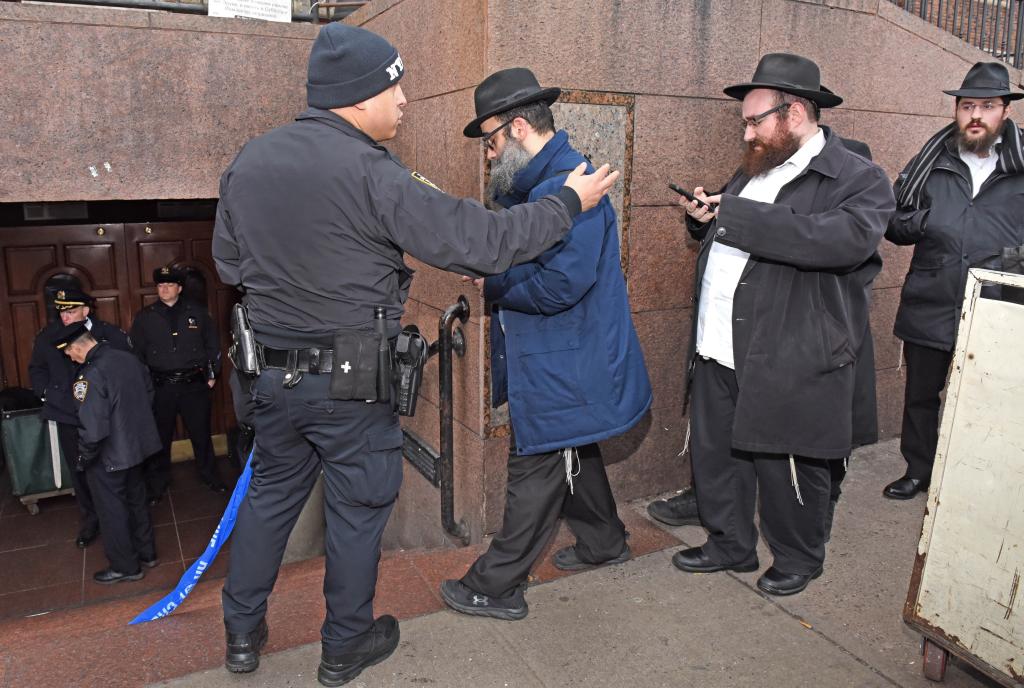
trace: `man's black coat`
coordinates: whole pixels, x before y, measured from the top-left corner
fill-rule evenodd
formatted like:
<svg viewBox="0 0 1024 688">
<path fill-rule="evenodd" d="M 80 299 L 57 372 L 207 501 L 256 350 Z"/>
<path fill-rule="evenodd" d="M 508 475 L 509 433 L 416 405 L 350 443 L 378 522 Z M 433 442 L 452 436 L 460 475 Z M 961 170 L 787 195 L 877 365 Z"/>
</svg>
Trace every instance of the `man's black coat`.
<svg viewBox="0 0 1024 688">
<path fill-rule="evenodd" d="M 731 442 L 739 450 L 829 458 L 848 457 L 853 447 L 877 440 L 873 352 L 869 324 L 871 284 L 882 264 L 877 249 L 896 204 L 886 172 L 864 158 L 850 152 L 828 128 L 824 127 L 826 146 L 795 179 L 781 188 L 775 203 L 763 203 L 737 197 L 750 178 L 738 171 L 726 186 L 717 220 L 704 225 L 688 220 L 691 234 L 702 243 L 698 258 L 694 304 L 699 304 L 701 282 L 713 240 L 751 254 L 733 298 L 734 355 L 739 389 Z M 689 352 L 695 355 L 696 308 Z"/>
</svg>

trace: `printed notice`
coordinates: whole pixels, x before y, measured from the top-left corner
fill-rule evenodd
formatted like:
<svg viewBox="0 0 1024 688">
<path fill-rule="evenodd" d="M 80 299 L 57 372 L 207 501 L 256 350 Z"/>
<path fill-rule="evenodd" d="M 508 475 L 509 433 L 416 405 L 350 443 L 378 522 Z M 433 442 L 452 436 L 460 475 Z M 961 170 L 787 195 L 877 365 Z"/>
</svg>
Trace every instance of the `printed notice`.
<svg viewBox="0 0 1024 688">
<path fill-rule="evenodd" d="M 249 18 L 280 22 L 290 22 L 292 14 L 292 0 L 209 0 L 208 15 L 214 17 Z"/>
</svg>

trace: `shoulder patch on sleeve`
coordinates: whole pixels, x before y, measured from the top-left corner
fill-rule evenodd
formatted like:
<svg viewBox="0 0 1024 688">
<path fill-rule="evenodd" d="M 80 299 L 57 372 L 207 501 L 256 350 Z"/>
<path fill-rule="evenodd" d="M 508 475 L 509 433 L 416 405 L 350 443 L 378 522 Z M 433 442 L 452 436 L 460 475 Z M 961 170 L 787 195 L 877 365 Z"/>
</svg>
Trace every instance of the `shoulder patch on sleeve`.
<svg viewBox="0 0 1024 688">
<path fill-rule="evenodd" d="M 80 403 L 84 402 L 88 390 L 89 382 L 86 380 L 78 380 L 73 383 L 72 390 L 74 398 Z"/>
<path fill-rule="evenodd" d="M 423 184 L 424 184 L 439 191 L 442 191 L 439 187 L 419 173 L 413 170 L 411 173 L 412 178 Z"/>
</svg>

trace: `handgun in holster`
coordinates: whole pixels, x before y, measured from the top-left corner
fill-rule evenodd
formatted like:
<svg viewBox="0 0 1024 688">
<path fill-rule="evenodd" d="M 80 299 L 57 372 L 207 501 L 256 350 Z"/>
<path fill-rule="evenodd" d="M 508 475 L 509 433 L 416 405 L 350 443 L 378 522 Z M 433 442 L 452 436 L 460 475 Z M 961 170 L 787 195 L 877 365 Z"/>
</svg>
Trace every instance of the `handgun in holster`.
<svg viewBox="0 0 1024 688">
<path fill-rule="evenodd" d="M 247 375 L 259 375 L 261 368 L 257 351 L 255 336 L 249 321 L 245 306 L 241 304 L 235 304 L 232 309 L 231 322 L 231 332 L 232 342 L 228 350 L 228 356 L 236 370 Z"/>
<path fill-rule="evenodd" d="M 395 403 L 397 414 L 403 416 L 414 416 L 422 377 L 423 368 L 428 358 L 428 345 L 415 325 L 407 325 L 398 336 L 395 345 L 395 384 L 397 397 Z"/>
</svg>

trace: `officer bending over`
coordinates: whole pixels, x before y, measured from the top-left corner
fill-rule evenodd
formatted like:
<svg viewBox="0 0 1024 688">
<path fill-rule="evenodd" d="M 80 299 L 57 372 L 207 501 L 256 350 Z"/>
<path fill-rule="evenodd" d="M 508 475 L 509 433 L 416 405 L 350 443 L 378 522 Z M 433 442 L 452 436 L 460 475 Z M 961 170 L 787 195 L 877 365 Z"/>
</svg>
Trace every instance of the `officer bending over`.
<svg viewBox="0 0 1024 688">
<path fill-rule="evenodd" d="M 386 387 L 373 386 L 378 370 L 376 324 L 395 337 L 413 273 L 403 263 L 404 251 L 436 267 L 476 276 L 503 272 L 514 264 L 531 260 L 565 236 L 575 215 L 596 205 L 618 176 L 605 167 L 587 176 L 581 164 L 555 193 L 505 211 L 490 212 L 477 201 L 448 196 L 422 176 L 409 170 L 379 142 L 395 137 L 406 101 L 399 83 L 405 69 L 396 49 L 379 35 L 335 22 L 321 29 L 310 54 L 307 89 L 309 107 L 295 121 L 248 142 L 223 175 L 212 251 L 223 282 L 241 287 L 263 368 L 250 385 L 256 438 L 253 481 L 238 514 L 223 597 L 227 641 L 226 668 L 237 673 L 255 670 L 267 638 L 266 609 L 289 534 L 318 475 L 323 469 L 327 528 L 325 592 L 327 610 L 318 678 L 323 685 L 340 686 L 392 653 L 400 639 L 397 621 L 389 615 L 374 619 L 372 606 L 383 532 L 402 480 L 402 431 L 391 403 L 366 403 L 389 396 Z M 375 307 L 384 307 L 387 322 L 374 323 Z"/>
<path fill-rule="evenodd" d="M 150 407 L 153 391 L 148 373 L 135 356 L 96 340 L 82 321 L 65 326 L 54 341 L 54 345 L 81 367 L 72 386 L 72 393 L 78 404 L 79 431 L 76 470 L 85 472 L 93 498 L 103 537 L 104 549 L 110 566 L 94 575 L 94 581 L 103 584 L 140 580 L 143 576 L 142 566 L 151 568 L 157 565 L 154 537 L 145 497 L 141 466 L 145 458 L 159 448 L 159 438 Z"/>
</svg>

